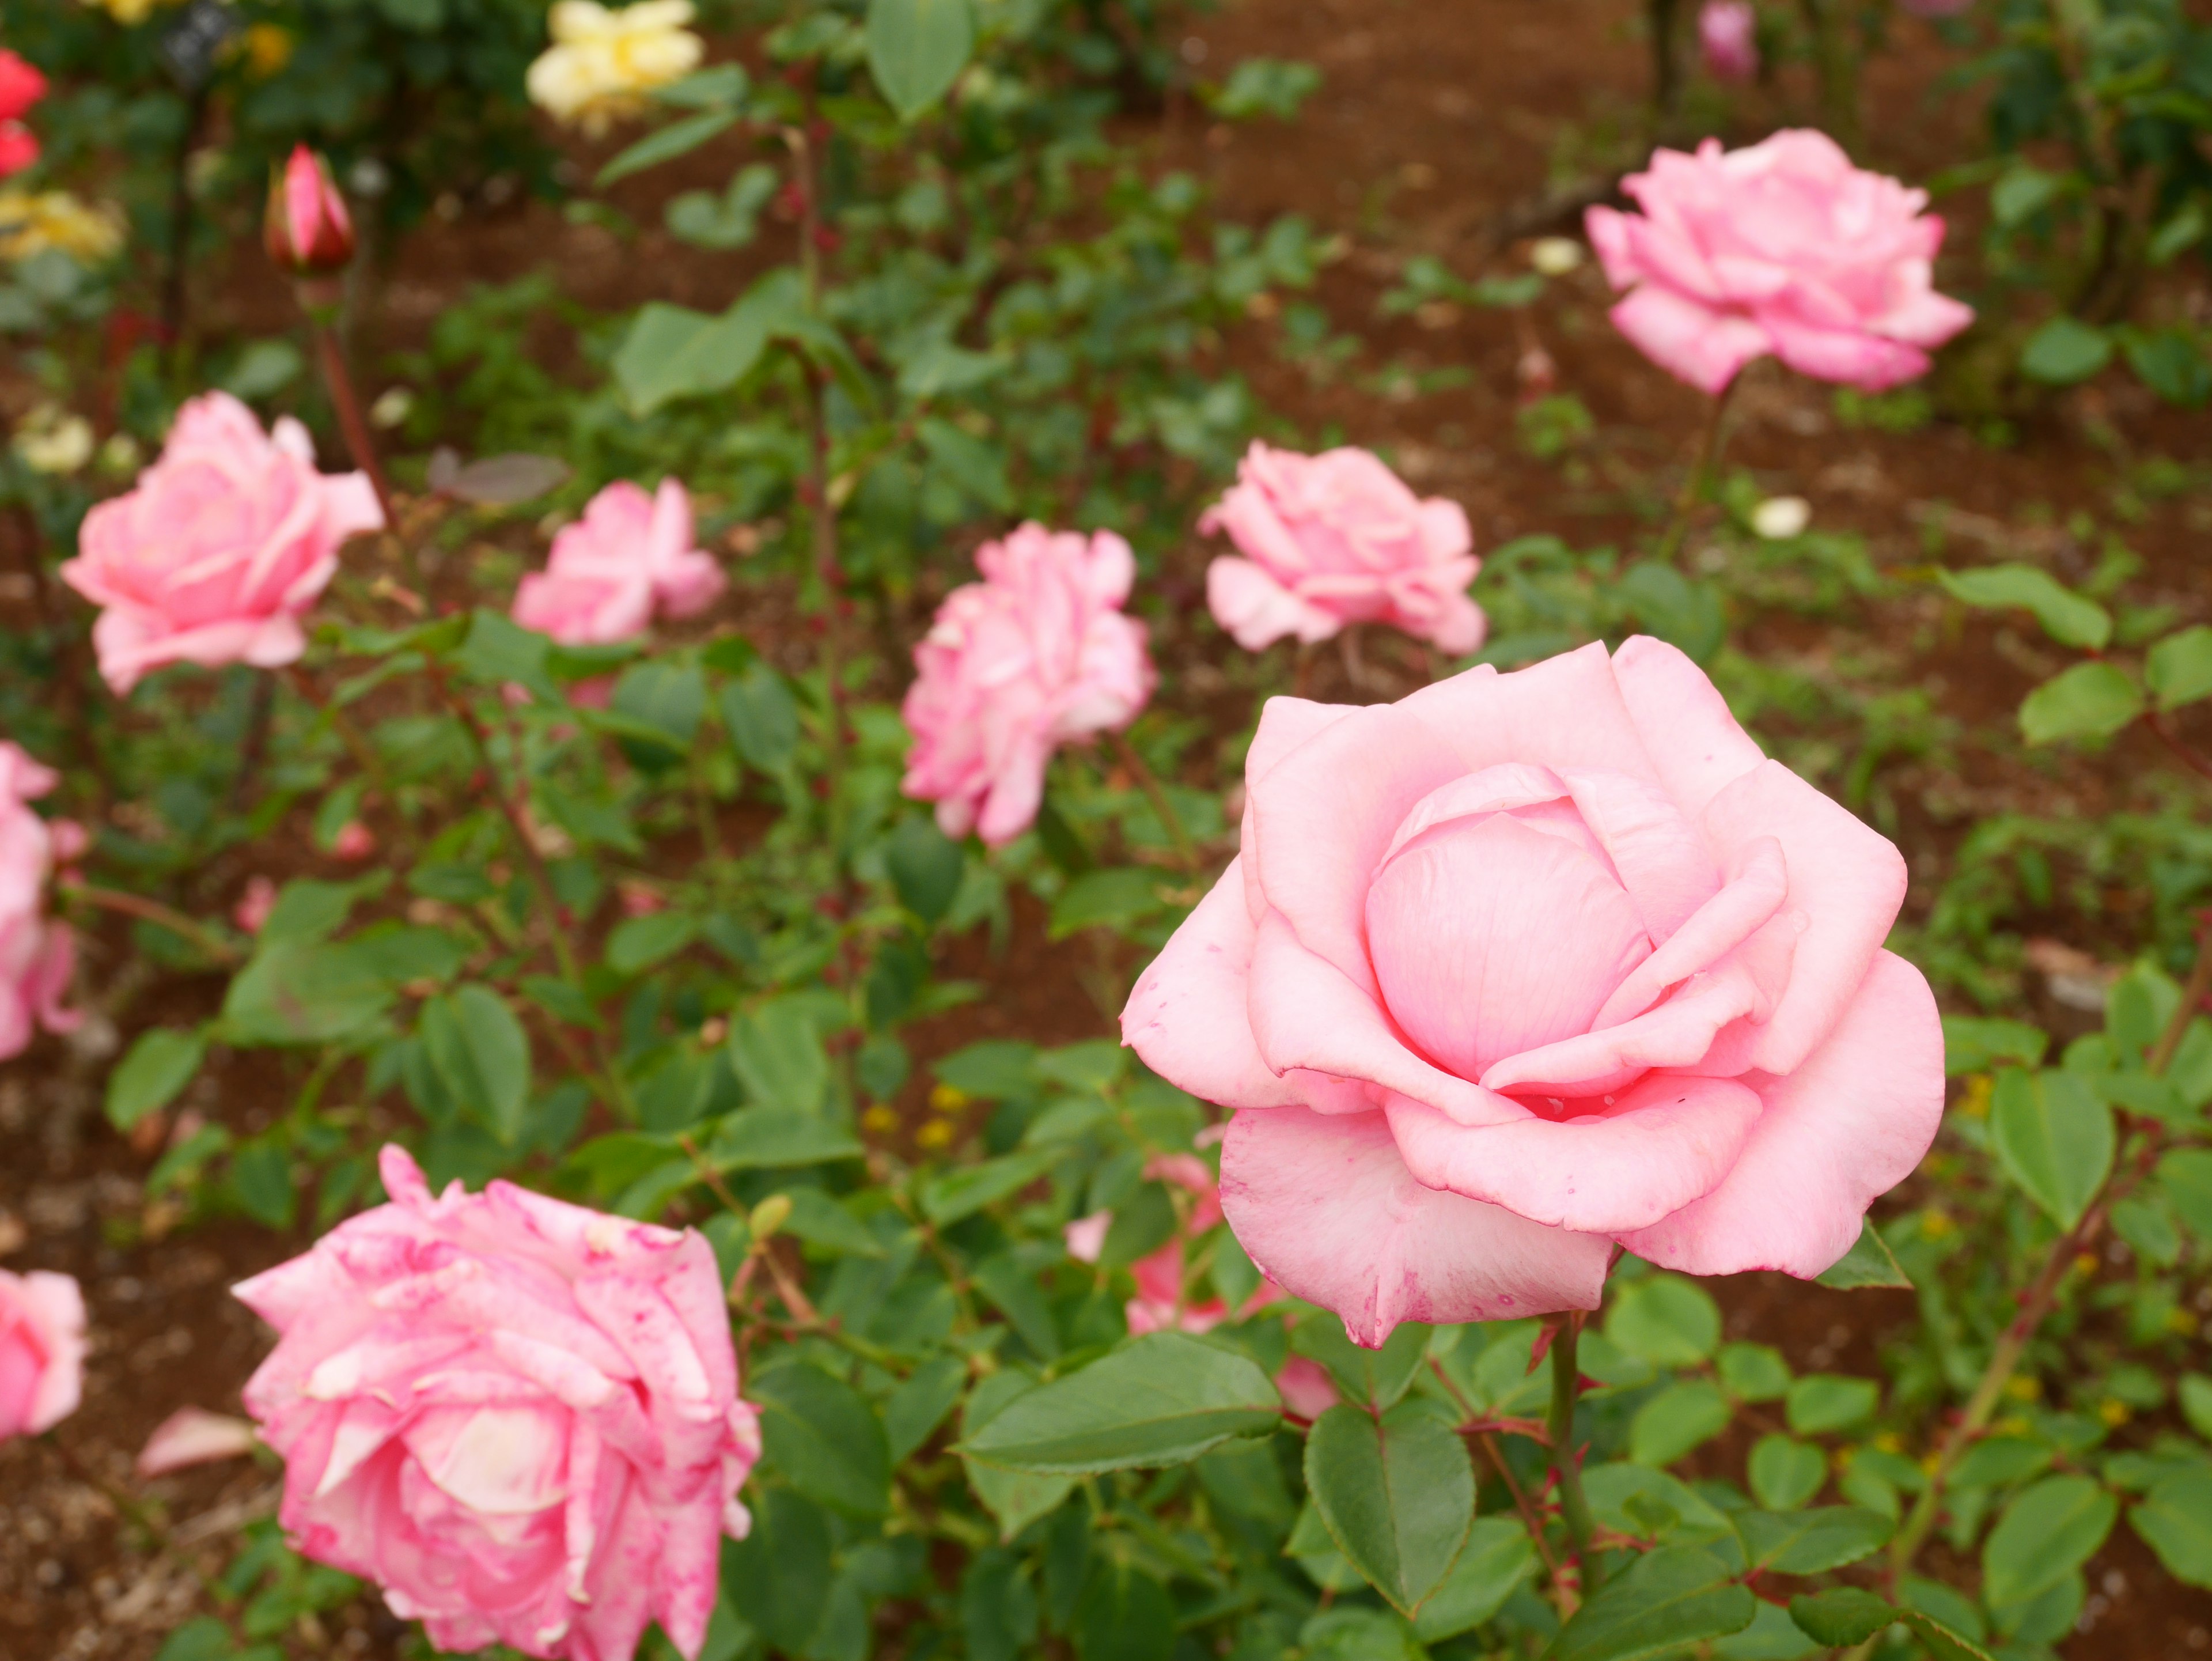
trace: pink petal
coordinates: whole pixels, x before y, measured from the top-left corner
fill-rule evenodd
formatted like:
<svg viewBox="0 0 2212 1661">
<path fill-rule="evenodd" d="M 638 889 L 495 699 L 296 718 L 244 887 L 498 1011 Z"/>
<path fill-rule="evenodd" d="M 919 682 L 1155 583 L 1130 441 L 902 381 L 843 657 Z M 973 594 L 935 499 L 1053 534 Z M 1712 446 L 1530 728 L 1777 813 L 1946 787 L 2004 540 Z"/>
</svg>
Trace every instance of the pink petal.
<svg viewBox="0 0 2212 1661">
<path fill-rule="evenodd" d="M 1761 764 L 1764 754 L 1737 723 L 1712 682 L 1680 649 L 1647 636 L 1628 639 L 1612 657 L 1610 666 L 1621 701 L 1663 788 L 1686 816 L 1696 820 L 1723 787 Z"/>
<path fill-rule="evenodd" d="M 1621 1241 L 1632 1252 L 1662 1266 L 1703 1276 L 1771 1268 L 1806 1279 L 1818 1275 L 1850 1250 L 1870 1203 L 1915 1169 L 1935 1136 L 1942 1109 L 1942 1041 L 1937 1008 L 1921 972 L 1895 955 L 1881 951 L 1827 1043 L 1785 1078 L 1755 1079 L 1764 1109 L 1734 1167 L 1713 1192 Z"/>
<path fill-rule="evenodd" d="M 1561 774 L 1584 821 L 1603 848 L 1610 863 L 1639 911 L 1653 941 L 1664 941 L 1720 889 L 1720 873 L 1702 836 L 1659 786 L 1608 770 L 1568 769 Z"/>
<path fill-rule="evenodd" d="M 1817 380 L 1850 386 L 1868 392 L 1879 392 L 1925 374 L 1931 361 L 1918 347 L 1847 327 L 1824 328 L 1776 312 L 1762 315 L 1761 321 L 1777 356 L 1790 368 Z"/>
<path fill-rule="evenodd" d="M 1498 1208 L 1422 1187 L 1406 1167 L 1381 1114 L 1328 1117 L 1289 1108 L 1240 1110 L 1224 1145 L 1222 1197 L 1233 1231 L 1254 1262 L 1294 1294 L 1336 1311 L 1354 1342 L 1377 1348 L 1401 1320 L 1443 1323 L 1521 1317 L 1598 1306 L 1611 1249 L 1604 1238 L 1546 1228 Z"/>
<path fill-rule="evenodd" d="M 137 1457 L 135 1468 L 142 1477 L 150 1477 L 191 1466 L 241 1457 L 250 1452 L 258 1441 L 252 1424 L 242 1419 L 212 1413 L 189 1405 L 175 1411 L 155 1429 Z"/>
<path fill-rule="evenodd" d="M 1510 1056 L 1485 1071 L 1481 1080 L 1488 1091 L 1588 1098 L 1618 1090 L 1651 1068 L 1693 1068 L 1721 1077 L 1742 1069 L 1742 1063 L 1717 1065 L 1716 1042 L 1731 1023 L 1763 1017 L 1773 1007 L 1747 963 L 1732 957 L 1678 988 L 1671 999 L 1622 1024 L 1570 1037 Z"/>
<path fill-rule="evenodd" d="M 1410 1098 L 1394 1099 L 1388 1110 L 1389 1128 L 1407 1165 L 1420 1183 L 1505 1208 L 1520 1217 L 1594 1235 L 1644 1227 L 1713 1190 L 1730 1171 L 1760 1110 L 1759 1096 L 1735 1080 L 1653 1072 L 1623 1093 L 1602 1116 L 1555 1122 L 1529 1115 L 1515 1123 L 1470 1129 Z"/>
<path fill-rule="evenodd" d="M 1466 773 L 1505 764 L 1540 765 L 1554 769 L 1602 769 L 1656 782 L 1659 776 L 1623 701 L 1602 642 L 1594 644 L 1503 676 L 1483 666 L 1420 689 L 1395 707 L 1417 716 L 1458 755 Z"/>
<path fill-rule="evenodd" d="M 1330 638 L 1342 628 L 1342 620 L 1304 602 L 1255 561 L 1225 555 L 1212 561 L 1206 575 L 1207 606 L 1216 622 L 1247 651 L 1259 651 L 1289 635 L 1308 643 Z"/>
<path fill-rule="evenodd" d="M 1782 848 L 1789 880 L 1788 908 L 1804 914 L 1807 926 L 1798 940 L 1786 990 L 1749 1056 L 1749 1065 L 1771 1073 L 1787 1073 L 1799 1065 L 1826 1037 L 1854 995 L 1890 930 L 1905 896 L 1907 879 L 1903 858 L 1891 843 L 1778 763 L 1766 762 L 1721 791 L 1706 810 L 1704 824 L 1715 848 L 1730 859 L 1756 838 L 1771 837 Z"/>
<path fill-rule="evenodd" d="M 1646 282 L 1613 307 L 1610 315 L 1616 327 L 1654 362 L 1684 382 L 1712 396 L 1727 387 L 1744 364 L 1771 350 L 1767 332 L 1747 319 L 1711 309 L 1683 294 Z"/>
<path fill-rule="evenodd" d="M 1645 1011 L 1666 989 L 1708 968 L 1774 916 L 1788 895 L 1788 875 L 1779 843 L 1769 837 L 1747 843 L 1741 850 L 1728 884 L 1692 915 L 1617 987 L 1593 1023 L 1599 1029 L 1614 1025 Z"/>
</svg>

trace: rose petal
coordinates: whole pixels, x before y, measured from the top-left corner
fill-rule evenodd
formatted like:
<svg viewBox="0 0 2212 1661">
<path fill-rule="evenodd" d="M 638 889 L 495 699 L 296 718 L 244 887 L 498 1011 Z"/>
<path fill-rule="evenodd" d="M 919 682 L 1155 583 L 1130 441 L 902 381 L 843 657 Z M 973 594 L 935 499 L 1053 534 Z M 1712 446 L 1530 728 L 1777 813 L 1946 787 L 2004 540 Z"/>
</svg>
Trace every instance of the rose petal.
<svg viewBox="0 0 2212 1661">
<path fill-rule="evenodd" d="M 1420 689 L 1394 707 L 1416 715 L 1457 753 L 1466 773 L 1504 764 L 1537 764 L 1554 769 L 1602 769 L 1658 783 L 1658 774 L 1624 702 L 1601 642 L 1508 674 L 1495 674 L 1486 665 Z"/>
<path fill-rule="evenodd" d="M 1645 282 L 1613 307 L 1609 315 L 1619 331 L 1661 368 L 1695 388 L 1716 397 L 1728 386 L 1745 364 L 1772 349 L 1768 332 L 1750 319 L 1706 307 L 1687 295 Z"/>
<path fill-rule="evenodd" d="M 1710 678 L 1677 648 L 1649 636 L 1635 636 L 1622 643 L 1609 664 L 1622 702 L 1662 787 L 1687 818 L 1698 821 L 1711 800 L 1726 785 L 1761 764 L 1765 757 L 1736 721 Z"/>
<path fill-rule="evenodd" d="M 1601 1031 L 1643 1013 L 1668 989 L 1710 967 L 1774 916 L 1788 896 L 1788 875 L 1779 842 L 1762 837 L 1740 849 L 1729 884 L 1680 926 L 1653 954 L 1633 970 L 1608 998 L 1592 1025 Z"/>
</svg>

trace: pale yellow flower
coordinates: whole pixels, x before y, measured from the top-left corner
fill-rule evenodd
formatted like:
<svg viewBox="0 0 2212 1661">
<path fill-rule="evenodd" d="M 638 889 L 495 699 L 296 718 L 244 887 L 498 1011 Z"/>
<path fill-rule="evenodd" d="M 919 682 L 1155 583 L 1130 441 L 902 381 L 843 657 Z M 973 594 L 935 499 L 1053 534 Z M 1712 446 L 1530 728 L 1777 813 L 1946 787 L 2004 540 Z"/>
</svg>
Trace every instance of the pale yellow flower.
<svg viewBox="0 0 2212 1661">
<path fill-rule="evenodd" d="M 691 0 L 649 0 L 622 9 L 608 9 L 592 0 L 557 0 L 548 20 L 554 45 L 531 65 L 526 82 L 532 100 L 563 122 L 574 123 L 593 137 L 604 132 L 613 121 L 641 110 L 646 93 L 683 78 L 698 66 L 703 57 L 703 41 L 684 27 L 695 16 Z"/>
<path fill-rule="evenodd" d="M 125 232 L 121 214 L 111 205 L 88 206 L 67 192 L 0 191 L 0 261 L 22 262 L 50 249 L 58 249 L 88 265 L 112 257 L 123 245 Z"/>
<path fill-rule="evenodd" d="M 94 448 L 94 434 L 87 419 L 50 403 L 36 407 L 19 423 L 13 438 L 13 448 L 27 466 L 37 472 L 52 474 L 72 474 L 81 470 L 91 458 Z"/>
</svg>

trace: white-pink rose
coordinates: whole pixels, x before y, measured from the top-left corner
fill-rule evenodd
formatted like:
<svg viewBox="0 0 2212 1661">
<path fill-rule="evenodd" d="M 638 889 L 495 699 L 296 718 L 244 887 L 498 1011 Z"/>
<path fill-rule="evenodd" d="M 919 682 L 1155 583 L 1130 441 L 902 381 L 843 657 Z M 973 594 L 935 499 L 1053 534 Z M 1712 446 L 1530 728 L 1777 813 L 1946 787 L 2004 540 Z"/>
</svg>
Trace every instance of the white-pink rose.
<svg viewBox="0 0 2212 1661">
<path fill-rule="evenodd" d="M 985 581 L 959 587 L 946 598 L 915 655 L 918 675 L 906 696 L 902 714 L 915 740 L 901 788 L 910 798 L 935 803 L 938 824 L 956 839 L 974 830 L 988 843 L 1004 843 L 1024 830 L 1037 813 L 1049 757 L 1061 744 L 1127 726 L 1143 709 L 1155 684 L 1143 624 L 1121 613 L 1134 578 L 1134 558 L 1127 543 L 1112 532 L 1054 532 L 1032 522 L 978 550 L 976 562 Z"/>
<path fill-rule="evenodd" d="M 608 1216 L 495 1182 L 478 1196 L 453 1185 L 434 1198 L 410 1156 L 387 1147 L 380 1168 L 391 1202 L 343 1223 L 304 1255 L 241 1284 L 236 1294 L 283 1335 L 244 1390 L 245 1405 L 288 1469 L 279 1520 L 305 1554 L 379 1583 L 395 1614 L 421 1620 L 441 1650 L 465 1652 L 500 1642 L 534 1656 L 629 1661 L 648 1621 L 656 1621 L 682 1654 L 697 1656 L 716 1597 L 720 1537 L 750 1527 L 737 1493 L 761 1451 L 757 1414 L 738 1396 L 737 1369 L 716 1260 L 702 1237 Z"/>
<path fill-rule="evenodd" d="M 46 1432 L 76 1409 L 81 1398 L 86 1320 L 82 1294 L 76 1281 L 65 1275 L 39 1270 L 20 1275 L 0 1269 L 0 1439 Z"/>
<path fill-rule="evenodd" d="M 75 943 L 70 928 L 45 913 L 45 890 L 58 861 L 82 851 L 82 832 L 71 824 L 43 819 L 28 804 L 54 788 L 58 776 L 12 742 L 0 739 L 0 1060 L 19 1054 L 29 1045 L 35 1024 L 57 1033 L 74 1029 L 82 1016 L 62 1007 L 74 974 Z"/>
<path fill-rule="evenodd" d="M 1455 654 L 1474 651 L 1485 637 L 1486 618 L 1467 592 L 1480 568 L 1464 509 L 1446 499 L 1418 497 L 1389 467 L 1367 450 L 1346 447 L 1310 457 L 1255 441 L 1239 465 L 1238 481 L 1199 521 L 1201 532 L 1225 532 L 1243 556 L 1217 557 L 1207 569 L 1208 604 L 1214 618 L 1245 648 L 1256 651 L 1288 635 L 1307 642 L 1331 638 L 1348 623 L 1382 622 Z"/>
<path fill-rule="evenodd" d="M 656 614 L 673 618 L 691 617 L 711 605 L 726 587 L 726 576 L 714 557 L 696 547 L 693 508 L 684 484 L 672 478 L 663 480 L 652 496 L 628 480 L 611 484 L 592 498 L 580 519 L 556 532 L 547 568 L 522 578 L 512 609 L 513 620 L 566 645 L 606 644 L 632 640 L 645 632 Z"/>
<path fill-rule="evenodd" d="M 1237 1110 L 1223 1152 L 1220 1203 L 1252 1261 L 1291 1293 L 1338 1311 L 1358 1342 L 1378 1345 L 1399 1321 L 1456 1323 L 1596 1307 L 1614 1246 L 1698 1275 L 1766 1268 L 1812 1277 L 1850 1250 L 1870 1202 L 1911 1171 L 1935 1134 L 1944 1096 L 1940 1020 L 1921 973 L 1882 946 L 1905 891 L 1904 861 L 1889 842 L 1756 748 L 1704 674 L 1674 648 L 1639 637 L 1610 657 L 1600 643 L 1506 676 L 1480 667 L 1390 704 L 1356 708 L 1271 699 L 1249 752 L 1241 855 L 1140 979 L 1122 1018 L 1126 1040 L 1171 1083 Z"/>
<path fill-rule="evenodd" d="M 1594 206 L 1585 220 L 1589 238 L 1614 288 L 1630 290 L 1610 313 L 1616 327 L 1659 366 L 1699 390 L 1717 394 L 1749 360 L 1771 353 L 1802 374 L 1875 392 L 1916 378 L 1929 368 L 1929 352 L 1972 323 L 1972 308 L 1932 289 L 1932 262 L 1945 234 L 1942 218 L 1923 213 L 1927 193 L 1857 167 L 1825 133 L 1792 129 L 1733 152 L 1708 138 L 1694 155 L 1659 149 L 1646 172 L 1628 176 L 1621 188 L 1644 209 L 1640 216 Z"/>
<path fill-rule="evenodd" d="M 239 661 L 265 668 L 295 662 L 306 648 L 300 618 L 336 573 L 339 546 L 354 534 L 381 528 L 382 516 L 365 474 L 321 474 L 306 428 L 285 417 L 266 435 L 249 409 L 228 394 L 211 392 L 184 405 L 160 458 L 142 473 L 131 492 L 93 507 L 80 530 L 78 557 L 58 568 L 63 580 L 103 609 L 92 633 L 101 673 L 117 694 L 125 694 L 149 668 L 180 660 L 212 667 Z"/>
</svg>

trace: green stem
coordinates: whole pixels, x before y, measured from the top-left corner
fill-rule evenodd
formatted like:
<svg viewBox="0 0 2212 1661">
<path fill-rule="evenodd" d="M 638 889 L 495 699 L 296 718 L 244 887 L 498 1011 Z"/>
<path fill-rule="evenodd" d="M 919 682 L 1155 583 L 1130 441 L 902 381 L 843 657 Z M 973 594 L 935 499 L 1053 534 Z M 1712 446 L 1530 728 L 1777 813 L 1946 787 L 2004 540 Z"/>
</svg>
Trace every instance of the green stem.
<svg viewBox="0 0 2212 1661">
<path fill-rule="evenodd" d="M 1732 395 L 1741 372 L 1711 399 L 1708 420 L 1702 435 L 1698 456 L 1677 498 L 1656 556 L 1662 563 L 1672 560 L 1686 538 L 1692 518 L 1716 470 L 1723 447 L 1725 418 Z"/>
<path fill-rule="evenodd" d="M 1602 1572 L 1592 1543 L 1597 1529 L 1583 1487 L 1573 1429 L 1580 1383 L 1577 1354 L 1581 1314 L 1575 1312 L 1565 1316 L 1551 1347 L 1553 1390 L 1547 1426 L 1550 1440 L 1550 1457 L 1561 1501 L 1562 1511 L 1581 1575 L 1580 1595 L 1587 1600 L 1601 1585 Z"/>
<path fill-rule="evenodd" d="M 1201 869 L 1202 855 L 1167 795 L 1162 783 L 1123 731 L 1114 730 L 1108 736 L 1117 758 L 1132 774 L 1174 845 L 1180 863 L 1194 875 Z"/>
<path fill-rule="evenodd" d="M 187 939 L 214 961 L 227 964 L 237 962 L 240 954 L 233 947 L 198 922 L 166 904 L 134 894 L 87 884 L 63 884 L 58 890 L 64 898 L 151 922 Z"/>
</svg>

